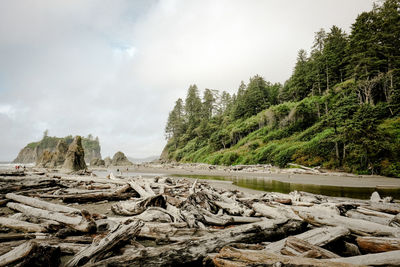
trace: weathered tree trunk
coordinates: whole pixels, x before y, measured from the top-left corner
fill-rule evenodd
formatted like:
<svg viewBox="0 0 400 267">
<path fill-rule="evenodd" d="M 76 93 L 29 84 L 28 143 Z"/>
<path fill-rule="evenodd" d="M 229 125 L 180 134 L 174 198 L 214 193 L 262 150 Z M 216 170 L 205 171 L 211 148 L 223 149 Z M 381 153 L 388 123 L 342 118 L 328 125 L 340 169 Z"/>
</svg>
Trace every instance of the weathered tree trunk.
<svg viewBox="0 0 400 267">
<path fill-rule="evenodd" d="M 145 198 L 150 197 L 156 195 L 149 192 L 148 192 L 139 185 L 139 184 L 132 180 L 131 179 L 128 183 L 131 187 L 133 189 L 141 196 L 139 197 Z"/>
<path fill-rule="evenodd" d="M 19 195 L 12 193 L 8 193 L 7 195 L 6 193 L 6 198 L 34 207 L 51 211 L 67 213 L 76 213 L 80 214 L 81 210 L 73 208 L 44 201 L 30 197 Z"/>
<path fill-rule="evenodd" d="M 21 240 L 30 239 L 34 239 L 36 236 L 34 234 L 18 233 L 8 233 L 4 234 L 0 234 L 0 243 L 12 241 Z"/>
<path fill-rule="evenodd" d="M 218 267 L 227 267 L 225 266 L 234 267 L 257 266 L 269 266 L 273 267 L 278 266 L 303 267 L 305 266 L 310 267 L 360 267 L 360 265 L 356 265 L 347 263 L 336 263 L 331 262 L 326 259 L 314 259 L 298 257 L 289 256 L 285 256 L 274 254 L 268 252 L 256 250 L 245 250 L 237 249 L 230 247 L 224 247 L 212 260 L 213 264 Z"/>
<path fill-rule="evenodd" d="M 375 253 L 391 251 L 396 250 L 400 250 L 400 238 L 396 238 L 376 237 L 357 237 L 356 241 L 360 249 L 365 253 Z"/>
<path fill-rule="evenodd" d="M 61 195 L 60 198 L 66 203 L 78 203 L 97 202 L 106 200 L 109 201 L 113 201 L 124 200 L 128 199 L 132 197 L 136 197 L 137 195 L 135 192 L 127 193 L 103 192 L 96 192 L 98 193 L 77 194 L 65 195 Z"/>
<path fill-rule="evenodd" d="M 364 207 L 364 208 L 373 210 L 377 211 L 391 214 L 395 215 L 399 213 L 400 213 L 400 205 L 395 203 L 378 203 L 374 202 L 369 205 Z"/>
<path fill-rule="evenodd" d="M 303 240 L 299 239 L 295 237 L 288 237 L 286 240 L 284 248 L 281 249 L 281 254 L 291 256 L 299 256 L 309 258 L 317 258 L 321 259 L 336 258 L 340 257 L 340 256 L 318 246 L 313 245 Z"/>
<path fill-rule="evenodd" d="M 196 240 L 189 240 L 164 247 L 148 248 L 140 250 L 133 254 L 118 256 L 103 260 L 95 265 L 100 266 L 114 265 L 123 266 L 131 266 L 135 265 L 148 266 L 176 266 L 181 264 L 200 263 L 202 259 L 210 253 L 231 243 L 237 243 L 246 242 L 253 243 L 271 240 L 295 233 L 304 229 L 305 223 L 298 221 L 291 221 L 281 224 L 274 223 L 271 221 L 265 221 L 260 223 L 248 224 L 222 230 L 217 234 L 211 235 L 206 235 Z"/>
<path fill-rule="evenodd" d="M 396 250 L 396 251 L 385 252 L 381 253 L 371 254 L 358 256 L 343 258 L 331 259 L 327 260 L 333 262 L 338 263 L 346 263 L 362 265 L 375 266 L 386 266 L 384 267 L 393 266 L 400 266 L 400 250 Z"/>
<path fill-rule="evenodd" d="M 8 228 L 13 229 L 24 232 L 45 232 L 47 231 L 46 228 L 40 225 L 27 222 L 5 217 L 0 217 L 0 225 Z"/>
<path fill-rule="evenodd" d="M 295 214 L 290 208 L 286 208 L 286 206 L 280 206 L 276 205 L 272 206 L 258 202 L 253 204 L 252 207 L 255 211 L 268 218 L 277 219 L 294 219 L 301 220 L 300 217 Z"/>
<path fill-rule="evenodd" d="M 347 228 L 354 233 L 364 235 L 370 235 L 372 234 L 384 236 L 400 237 L 400 230 L 396 228 L 358 219 L 347 218 L 347 217 L 337 215 L 333 213 L 324 212 L 323 210 L 318 210 L 311 208 L 293 207 L 294 211 L 303 219 L 307 222 L 313 225 L 319 226 L 323 225 L 332 226 L 343 226 Z"/>
<path fill-rule="evenodd" d="M 51 246 L 44 244 L 39 244 L 33 241 L 29 241 L 24 243 L 5 254 L 0 257 L 0 266 L 8 266 L 16 264 L 20 266 L 58 266 L 60 259 L 60 251 L 59 247 Z"/>
<path fill-rule="evenodd" d="M 97 242 L 94 242 L 89 246 L 81 251 L 72 258 L 66 265 L 68 267 L 75 266 L 79 266 L 85 264 L 90 260 L 93 264 L 94 263 L 100 260 L 111 250 L 117 246 L 123 244 L 127 243 L 130 239 L 135 237 L 140 231 L 144 223 L 138 220 L 131 223 L 127 225 L 119 225 L 110 232 L 109 232 L 107 236 Z"/>
<path fill-rule="evenodd" d="M 59 186 L 59 181 L 54 179 L 39 179 L 41 180 L 36 180 L 22 181 L 18 183 L 13 183 L 9 185 L 4 185 L 0 187 L 0 194 L 4 194 L 12 192 L 18 192 L 24 190 L 30 189 L 47 188 L 57 186 Z"/>
<path fill-rule="evenodd" d="M 367 215 L 363 214 L 356 210 L 350 210 L 346 212 L 346 216 L 350 218 L 363 220 L 380 224 L 388 226 L 391 220 L 390 218 L 386 217 L 387 218 L 382 217 Z"/>
<path fill-rule="evenodd" d="M 96 225 L 90 215 L 87 211 L 82 211 L 83 216 L 75 216 L 73 217 L 64 215 L 64 214 L 56 212 L 52 212 L 45 210 L 31 207 L 23 204 L 13 203 L 8 203 L 7 206 L 12 209 L 17 210 L 27 215 L 45 219 L 52 220 L 62 223 L 69 226 L 74 229 L 81 232 L 91 232 L 96 231 Z"/>
<path fill-rule="evenodd" d="M 111 206 L 111 209 L 115 214 L 128 216 L 137 215 L 141 213 L 147 209 L 149 207 L 159 207 L 166 208 L 166 201 L 163 195 L 156 195 L 154 196 L 150 196 L 136 200 L 133 200 L 121 202 L 116 203 Z"/>
<path fill-rule="evenodd" d="M 343 227 L 339 226 L 337 227 L 328 227 L 316 228 L 297 235 L 293 237 L 295 237 L 316 246 L 323 246 L 340 238 L 344 236 L 350 235 L 350 231 Z M 273 253 L 279 253 L 284 246 L 287 239 L 283 239 L 278 241 L 277 241 L 270 244 L 265 247 L 265 251 Z"/>
</svg>

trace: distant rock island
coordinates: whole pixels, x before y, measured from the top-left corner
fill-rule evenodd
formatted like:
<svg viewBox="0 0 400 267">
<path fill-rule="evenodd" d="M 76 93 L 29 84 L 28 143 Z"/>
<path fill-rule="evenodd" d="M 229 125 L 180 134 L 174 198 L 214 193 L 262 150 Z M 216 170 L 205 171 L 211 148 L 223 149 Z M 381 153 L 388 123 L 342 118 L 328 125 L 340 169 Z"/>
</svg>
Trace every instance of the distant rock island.
<svg viewBox="0 0 400 267">
<path fill-rule="evenodd" d="M 67 150 L 67 149 L 75 138 L 71 135 L 64 137 L 52 137 L 45 135 L 40 141 L 27 144 L 19 153 L 17 157 L 12 163 L 36 163 L 40 159 L 44 157 L 48 157 L 52 154 L 60 150 Z M 91 134 L 86 137 L 83 137 L 81 140 L 84 151 L 84 158 L 85 162 L 89 162 L 95 158 L 101 159 L 101 149 L 98 137 L 94 138 Z M 61 161 L 65 160 L 60 158 L 60 162 Z"/>
</svg>

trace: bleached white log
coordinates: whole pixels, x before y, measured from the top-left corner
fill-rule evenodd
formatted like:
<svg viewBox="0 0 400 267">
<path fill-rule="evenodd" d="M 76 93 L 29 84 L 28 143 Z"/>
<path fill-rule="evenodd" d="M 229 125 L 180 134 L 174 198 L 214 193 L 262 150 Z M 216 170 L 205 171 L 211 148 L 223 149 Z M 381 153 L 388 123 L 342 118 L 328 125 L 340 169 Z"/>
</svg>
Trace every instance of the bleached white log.
<svg viewBox="0 0 400 267">
<path fill-rule="evenodd" d="M 333 262 L 342 263 L 346 263 L 362 265 L 375 266 L 400 266 L 400 250 L 396 250 L 396 251 L 385 252 L 381 253 L 370 254 L 358 256 L 341 258 L 329 259 L 329 261 Z"/>
<path fill-rule="evenodd" d="M 108 235 L 97 242 L 94 242 L 89 246 L 85 248 L 75 255 L 66 265 L 66 267 L 70 267 L 75 266 L 82 265 L 89 261 L 89 260 L 93 263 L 97 261 L 102 259 L 106 253 L 118 245 L 122 243 L 128 242 L 131 238 L 136 236 L 140 231 L 141 227 L 142 227 L 144 223 L 138 220 L 131 223 L 127 225 L 119 225 L 107 234 Z"/>
<path fill-rule="evenodd" d="M 90 215 L 84 217 L 80 216 L 67 216 L 62 213 L 54 212 L 49 211 L 32 207 L 17 203 L 8 203 L 7 206 L 13 210 L 17 210 L 27 215 L 45 219 L 52 220 L 65 224 L 76 230 L 83 232 L 89 232 L 95 230 L 96 226 L 94 222 L 90 217 Z"/>
<path fill-rule="evenodd" d="M 6 193 L 6 198 L 34 207 L 44 209 L 51 211 L 67 213 L 76 213 L 80 214 L 81 211 L 78 209 L 69 207 L 62 205 L 56 204 L 30 197 L 19 195 L 12 193 L 8 193 L 7 195 Z"/>
<path fill-rule="evenodd" d="M 37 245 L 34 241 L 29 241 L 22 244 L 5 254 L 1 256 L 0 257 L 0 267 L 4 266 L 8 266 L 15 262 L 20 260 L 29 254 L 32 250 Z"/>
<path fill-rule="evenodd" d="M 347 228 L 354 233 L 362 235 L 375 235 L 396 237 L 400 237 L 400 229 L 371 222 L 363 220 L 357 219 L 349 218 L 325 211 L 317 209 L 311 208 L 297 207 L 293 207 L 293 209 L 302 219 L 311 224 L 318 226 L 343 226 Z"/>
<path fill-rule="evenodd" d="M 2 217 L 0 217 L 0 225 L 12 229 L 18 230 L 24 232 L 46 232 L 46 228 L 40 225 L 23 221 L 18 220 L 10 218 Z"/>
<path fill-rule="evenodd" d="M 259 202 L 255 203 L 254 202 L 252 206 L 255 211 L 268 218 L 273 219 L 292 219 L 301 220 L 300 217 L 295 214 L 290 208 L 286 208 L 286 206 L 282 205 L 283 206 L 277 205 L 272 206 Z"/>
<path fill-rule="evenodd" d="M 323 246 L 342 237 L 342 236 L 346 236 L 350 234 L 349 230 L 341 226 L 335 227 L 326 227 L 316 228 L 300 234 L 293 236 L 299 239 L 303 240 L 313 245 L 319 246 Z M 272 243 L 266 246 L 264 250 L 273 253 L 279 253 L 284 246 L 286 239 L 283 239 Z"/>
<path fill-rule="evenodd" d="M 380 224 L 388 226 L 391 220 L 390 218 L 385 218 L 376 216 L 366 215 L 362 213 L 358 212 L 358 210 L 350 210 L 346 212 L 346 216 L 350 218 L 363 220 Z"/>
<path fill-rule="evenodd" d="M 132 188 L 133 189 L 143 198 L 151 197 L 152 195 L 152 194 L 143 189 L 140 185 L 131 179 L 128 183 Z"/>
</svg>

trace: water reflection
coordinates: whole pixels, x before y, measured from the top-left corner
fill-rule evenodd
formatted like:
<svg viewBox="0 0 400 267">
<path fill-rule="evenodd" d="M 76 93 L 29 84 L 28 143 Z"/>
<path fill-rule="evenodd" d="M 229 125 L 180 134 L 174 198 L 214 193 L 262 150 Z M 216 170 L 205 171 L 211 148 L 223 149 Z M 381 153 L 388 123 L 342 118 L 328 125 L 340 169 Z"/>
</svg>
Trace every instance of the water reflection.
<svg viewBox="0 0 400 267">
<path fill-rule="evenodd" d="M 179 177 L 186 177 L 200 179 L 232 181 L 237 186 L 256 190 L 272 192 L 288 193 L 295 190 L 330 196 L 364 199 L 369 199 L 371 195 L 376 189 L 381 197 L 391 196 L 396 199 L 400 199 L 400 188 L 373 188 L 361 187 L 363 188 L 353 187 L 330 186 L 324 185 L 300 184 L 283 182 L 275 180 L 263 178 L 255 178 L 233 177 L 213 176 L 191 175 L 173 175 Z"/>
</svg>

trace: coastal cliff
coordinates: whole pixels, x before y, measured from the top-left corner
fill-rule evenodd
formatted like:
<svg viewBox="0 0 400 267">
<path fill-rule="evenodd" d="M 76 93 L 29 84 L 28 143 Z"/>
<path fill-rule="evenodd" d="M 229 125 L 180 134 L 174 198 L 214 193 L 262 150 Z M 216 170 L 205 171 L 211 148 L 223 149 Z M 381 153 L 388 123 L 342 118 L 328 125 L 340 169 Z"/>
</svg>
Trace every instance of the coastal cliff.
<svg viewBox="0 0 400 267">
<path fill-rule="evenodd" d="M 45 151 L 55 152 L 58 144 L 60 140 L 64 140 L 68 147 L 74 140 L 72 136 L 62 137 L 64 138 L 56 137 L 44 136 L 40 141 L 27 144 L 19 153 L 12 163 L 33 163 L 37 161 L 41 157 Z M 84 150 L 85 156 L 85 161 L 90 162 L 94 158 L 101 158 L 101 149 L 98 137 L 93 138 L 90 134 L 87 138 L 82 138 L 82 145 Z"/>
</svg>

